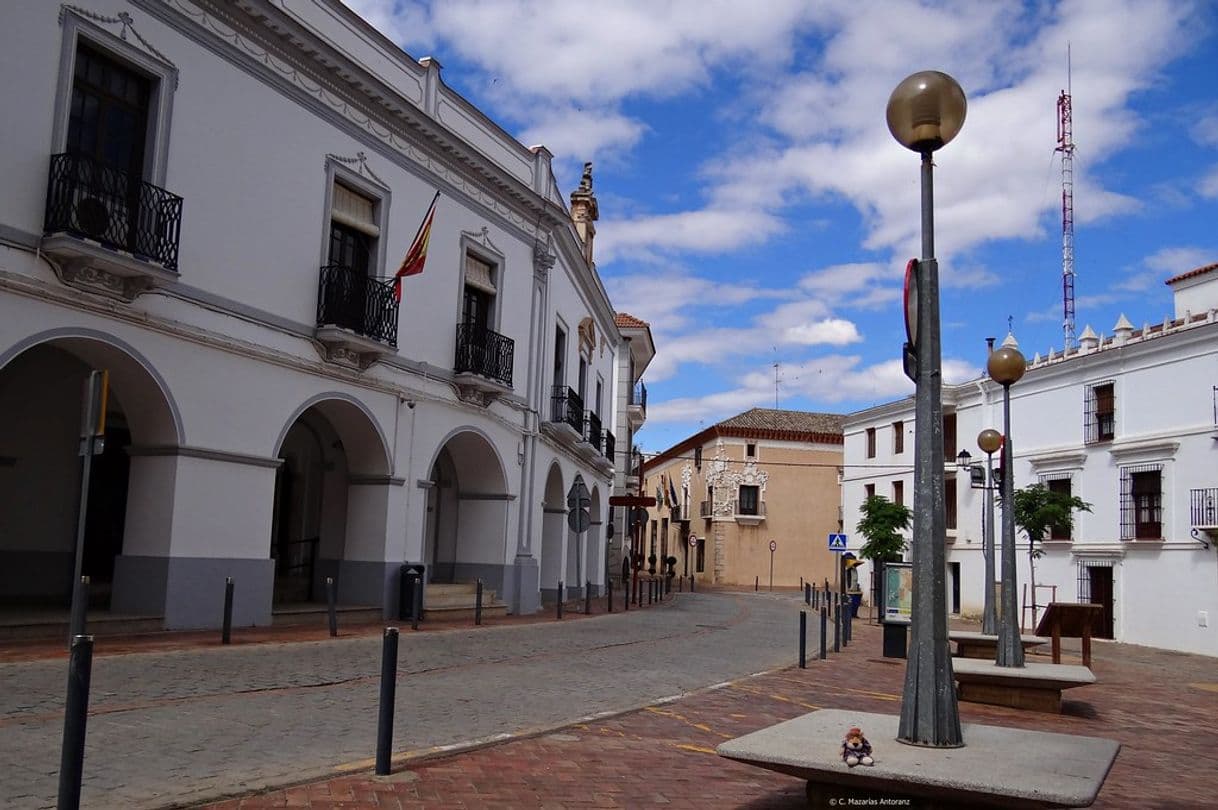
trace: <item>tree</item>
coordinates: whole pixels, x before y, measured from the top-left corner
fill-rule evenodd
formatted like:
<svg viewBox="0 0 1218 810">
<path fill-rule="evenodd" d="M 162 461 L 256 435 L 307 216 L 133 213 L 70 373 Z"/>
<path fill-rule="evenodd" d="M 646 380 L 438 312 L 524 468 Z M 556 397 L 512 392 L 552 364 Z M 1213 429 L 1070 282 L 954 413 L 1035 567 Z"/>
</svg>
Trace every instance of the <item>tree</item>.
<svg viewBox="0 0 1218 810">
<path fill-rule="evenodd" d="M 860 508 L 861 518 L 856 526 L 856 531 L 867 540 L 858 553 L 862 558 L 874 561 L 899 561 L 907 543 L 899 531 L 909 528 L 912 513 L 906 506 L 888 501 L 884 496 L 872 495 L 865 500 Z"/>
<path fill-rule="evenodd" d="M 1033 605 L 1033 629 L 1038 621 L 1036 599 L 1035 561 L 1045 552 L 1039 545 L 1054 527 L 1070 531 L 1073 526 L 1073 512 L 1078 511 L 1091 512 L 1091 505 L 1074 495 L 1053 491 L 1038 483 L 1013 491 L 1014 515 L 1016 526 L 1028 535 L 1029 543 L 1030 588 Z"/>
</svg>

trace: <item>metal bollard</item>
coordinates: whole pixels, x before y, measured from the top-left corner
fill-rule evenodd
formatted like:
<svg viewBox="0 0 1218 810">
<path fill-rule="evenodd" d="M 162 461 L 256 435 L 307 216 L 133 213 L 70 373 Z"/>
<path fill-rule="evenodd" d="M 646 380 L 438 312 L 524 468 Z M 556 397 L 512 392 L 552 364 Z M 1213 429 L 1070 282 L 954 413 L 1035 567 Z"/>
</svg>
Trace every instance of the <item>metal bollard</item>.
<svg viewBox="0 0 1218 810">
<path fill-rule="evenodd" d="M 68 641 L 70 650 L 75 638 L 85 634 L 86 630 L 87 612 L 90 582 L 90 577 L 84 574 L 75 585 L 76 592 L 71 604 L 70 627 Z"/>
<path fill-rule="evenodd" d="M 556 608 L 556 618 L 560 621 L 563 617 L 563 602 L 565 595 L 564 583 L 559 580 L 557 590 L 558 592 Z"/>
<path fill-rule="evenodd" d="M 691 584 L 691 593 L 695 593 L 695 577 L 692 573 L 690 576 Z"/>
<path fill-rule="evenodd" d="M 612 577 L 607 582 L 607 613 L 613 613 L 613 590 Z"/>
<path fill-rule="evenodd" d="M 678 591 L 679 593 L 683 592 L 683 587 L 684 577 L 678 577 Z"/>
<path fill-rule="evenodd" d="M 843 640 L 844 646 L 848 646 L 852 639 L 853 605 L 850 599 L 846 599 L 844 606 L 844 617 Z"/>
<path fill-rule="evenodd" d="M 412 631 L 417 631 L 422 617 L 423 609 L 423 588 L 420 574 L 413 577 L 414 582 L 413 589 L 412 622 Z"/>
<path fill-rule="evenodd" d="M 93 635 L 77 635 L 72 640 L 70 655 L 58 791 L 58 810 L 75 810 L 79 809 L 84 756 L 93 646 Z"/>
<path fill-rule="evenodd" d="M 804 584 L 804 582 L 803 577 L 801 575 L 800 580 L 800 587 L 802 591 Z"/>
<path fill-rule="evenodd" d="M 483 581 L 479 577 L 476 581 L 475 626 L 481 626 L 482 622 L 483 596 Z"/>
<path fill-rule="evenodd" d="M 625 597 L 623 601 L 623 611 L 628 612 L 630 608 L 631 598 L 632 593 L 629 579 L 623 583 L 623 594 Z"/>
<path fill-rule="evenodd" d="M 755 577 L 755 592 L 759 591 L 759 575 Z"/>
<path fill-rule="evenodd" d="M 840 602 L 837 597 L 837 594 L 833 594 L 832 604 L 834 627 L 834 644 L 833 651 L 836 653 L 841 651 L 841 645 L 842 635 Z"/>
<path fill-rule="evenodd" d="M 810 583 L 804 583 L 805 600 L 805 604 L 809 606 L 811 605 L 811 587 Z"/>
<path fill-rule="evenodd" d="M 328 610 L 329 632 L 330 637 L 337 637 L 338 633 L 337 623 L 336 600 L 336 592 L 333 577 L 327 577 L 325 582 L 326 586 Z"/>
<path fill-rule="evenodd" d="M 398 645 L 398 628 L 388 626 L 384 631 L 376 752 L 375 774 L 384 776 L 390 774 L 390 765 L 395 701 Z"/>
<path fill-rule="evenodd" d="M 806 641 L 807 615 L 806 611 L 801 610 L 799 620 L 799 668 L 806 668 Z"/>
<path fill-rule="evenodd" d="M 819 658 L 823 660 L 827 658 L 827 608 L 822 604 L 819 609 L 820 619 Z"/>
<path fill-rule="evenodd" d="M 225 590 L 222 631 L 222 644 L 226 645 L 231 643 L 231 635 L 234 589 L 234 583 L 233 578 L 227 576 L 225 584 Z"/>
<path fill-rule="evenodd" d="M 654 598 L 654 580 L 649 579 L 647 583 L 647 603 L 649 606 L 653 604 Z"/>
<path fill-rule="evenodd" d="M 591 611 L 591 607 L 590 602 L 591 598 L 590 594 L 591 590 L 591 582 L 586 580 L 585 588 L 584 613 L 586 615 L 590 615 Z"/>
</svg>

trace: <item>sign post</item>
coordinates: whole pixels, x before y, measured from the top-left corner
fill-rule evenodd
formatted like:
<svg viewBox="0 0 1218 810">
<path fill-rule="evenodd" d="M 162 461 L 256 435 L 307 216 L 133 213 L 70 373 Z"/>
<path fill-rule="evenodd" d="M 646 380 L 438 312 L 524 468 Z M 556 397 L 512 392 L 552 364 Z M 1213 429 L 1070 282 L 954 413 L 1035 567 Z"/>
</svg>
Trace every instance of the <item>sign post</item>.
<svg viewBox="0 0 1218 810">
<path fill-rule="evenodd" d="M 630 522 L 631 548 L 629 557 L 632 576 L 630 590 L 627 595 L 627 605 L 637 589 L 642 545 L 642 528 L 646 521 L 646 508 L 655 507 L 657 503 L 656 499 L 646 495 L 626 495 L 622 496 L 611 496 L 609 500 L 610 506 L 630 507 L 633 518 Z"/>
<path fill-rule="evenodd" d="M 568 527 L 579 536 L 576 549 L 577 563 L 577 582 L 586 580 L 583 553 L 584 541 L 582 536 L 588 529 L 590 525 L 590 510 L 591 502 L 590 495 L 581 475 L 577 475 L 567 496 L 568 518 Z"/>
<path fill-rule="evenodd" d="M 847 551 L 847 535 L 842 533 L 828 533 L 828 549 L 833 552 L 840 553 Z M 844 586 L 844 582 L 841 582 L 840 573 L 840 557 L 838 563 L 835 567 L 835 589 L 840 589 Z"/>
<path fill-rule="evenodd" d="M 774 554 L 777 546 L 776 541 L 771 540 L 769 544 L 770 556 L 770 567 L 769 586 L 769 590 L 772 591 L 773 587 Z"/>
<path fill-rule="evenodd" d="M 84 382 L 79 454 L 82 458 L 82 474 L 71 591 L 72 595 L 68 643 L 70 648 L 74 636 L 85 634 L 87 603 L 87 594 L 81 586 L 82 567 L 92 463 L 93 456 L 104 452 L 104 439 L 108 391 L 108 370 L 97 371 L 93 370 Z"/>
</svg>

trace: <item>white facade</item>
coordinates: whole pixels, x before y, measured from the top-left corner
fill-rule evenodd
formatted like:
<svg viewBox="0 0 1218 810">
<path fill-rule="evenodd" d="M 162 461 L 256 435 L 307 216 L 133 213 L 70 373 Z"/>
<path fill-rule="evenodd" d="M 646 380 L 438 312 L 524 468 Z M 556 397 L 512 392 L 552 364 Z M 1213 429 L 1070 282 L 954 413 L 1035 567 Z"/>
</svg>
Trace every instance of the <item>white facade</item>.
<svg viewBox="0 0 1218 810">
<path fill-rule="evenodd" d="M 1076 513 L 1070 538 L 1043 542 L 1044 555 L 1036 561 L 1036 580 L 1038 587 L 1037 603 L 1090 601 L 1108 605 L 1112 637 L 1126 642 L 1218 656 L 1218 553 L 1215 549 L 1218 492 L 1218 269 L 1217 264 L 1187 275 L 1190 304 L 1179 318 L 1135 330 L 1123 317 L 1107 339 L 1085 329 L 1078 349 L 1045 357 L 1023 348 L 1031 360 L 1027 374 L 1010 389 L 1015 488 L 1038 482 L 1063 487 L 1090 504 L 1093 511 Z M 955 479 L 955 521 L 948 503 L 947 560 L 948 608 L 979 616 L 984 600 L 984 566 L 981 548 L 984 490 L 971 487 L 967 470 L 959 470 L 954 458 L 963 449 L 984 464 L 975 436 L 986 427 L 1002 431 L 1002 388 L 984 377 L 961 385 L 944 386 L 946 497 L 951 499 Z M 907 505 L 913 505 L 914 401 L 908 398 L 852 414 L 846 421 L 843 509 L 852 547 L 862 544 L 853 531 L 868 486 L 891 500 L 898 481 Z M 1021 604 L 1031 604 L 1027 539 L 1020 530 L 1016 541 Z M 894 452 L 895 425 L 904 433 L 903 452 Z M 870 455 L 868 431 L 874 431 L 874 456 Z"/>
<path fill-rule="evenodd" d="M 620 339 L 613 310 L 553 175 L 545 147 L 525 148 L 443 83 L 435 59 L 413 60 L 337 1 L 85 0 L 71 6 L 19 0 L 0 34 L 1 96 L 11 115 L 0 157 L 0 364 L 0 602 L 63 602 L 72 579 L 82 380 L 90 369 L 109 370 L 112 390 L 106 454 L 96 460 L 83 567 L 115 612 L 163 615 L 167 627 L 218 626 L 224 577 L 235 578 L 237 623 L 268 624 L 275 602 L 314 599 L 325 576 L 336 576 L 340 602 L 397 608 L 399 567 L 423 562 L 429 581 L 485 580 L 518 613 L 537 609 L 542 591 L 604 581 L 604 528 L 614 471 L 590 415 L 612 427 Z M 404 279 L 400 307 L 388 287 L 436 190 L 439 194 L 424 273 Z M 566 527 L 566 495 L 578 475 L 590 491 L 592 530 L 577 536 Z M 575 198 L 596 204 L 588 173 Z"/>
<path fill-rule="evenodd" d="M 634 450 L 634 436 L 646 422 L 646 387 L 640 380 L 655 354 L 655 347 L 648 324 L 626 313 L 618 313 L 616 322 L 625 344 L 618 357 L 616 411 L 617 416 L 614 495 L 621 496 L 647 494 L 640 491 L 641 456 L 636 457 Z M 632 527 L 630 520 L 632 513 L 630 507 L 615 507 L 611 510 L 613 530 L 606 556 L 610 576 L 616 572 L 620 577 L 623 559 L 629 555 Z"/>
</svg>

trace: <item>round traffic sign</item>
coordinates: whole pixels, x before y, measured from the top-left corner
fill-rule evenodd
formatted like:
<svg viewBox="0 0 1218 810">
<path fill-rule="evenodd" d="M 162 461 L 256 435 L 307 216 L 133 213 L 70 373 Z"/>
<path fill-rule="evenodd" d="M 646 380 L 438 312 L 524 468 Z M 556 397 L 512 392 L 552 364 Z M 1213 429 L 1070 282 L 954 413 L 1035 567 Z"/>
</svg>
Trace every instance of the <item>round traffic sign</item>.
<svg viewBox="0 0 1218 810">
<path fill-rule="evenodd" d="M 771 540 L 769 544 L 769 548 L 771 552 L 775 551 L 777 546 L 776 541 L 772 540 Z"/>
<path fill-rule="evenodd" d="M 691 547 L 696 547 L 698 542 L 697 536 L 690 534 L 688 542 Z"/>
</svg>

